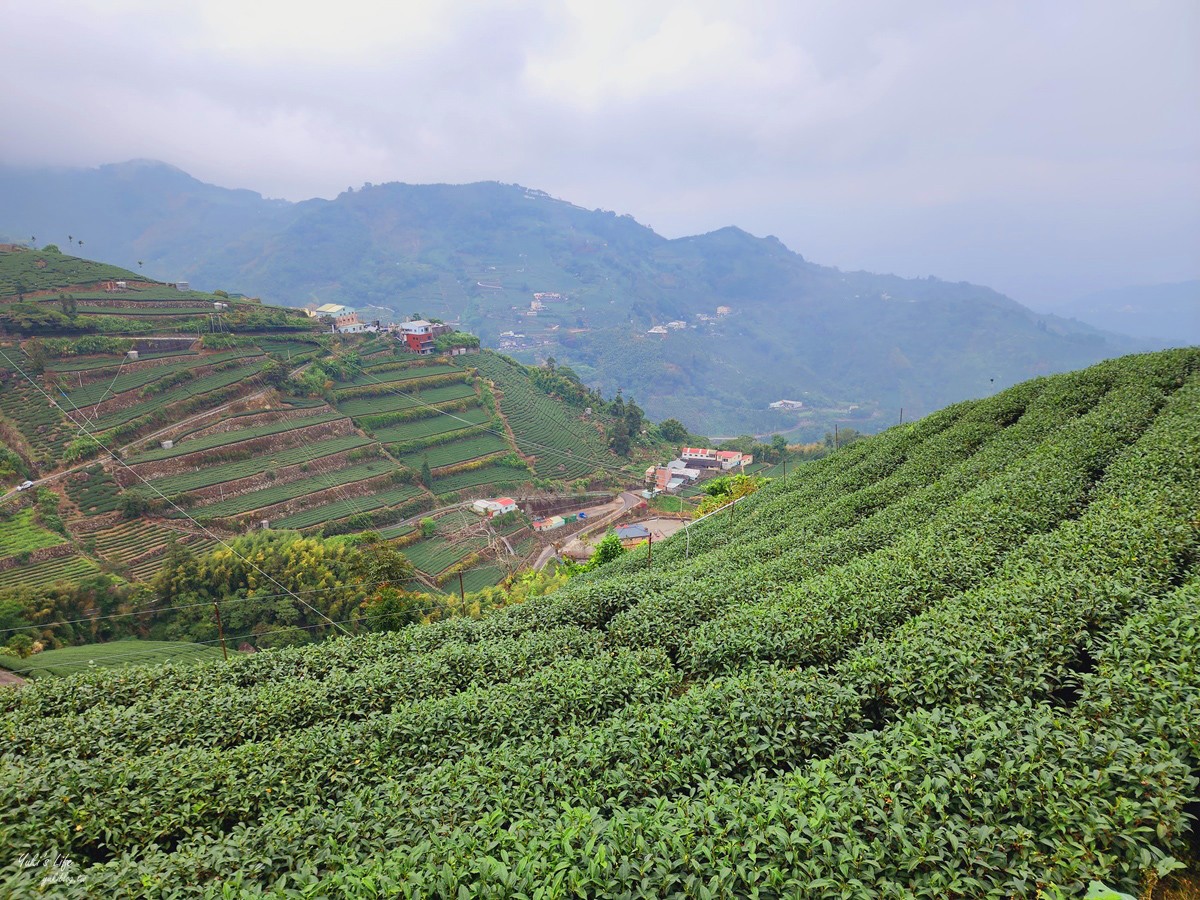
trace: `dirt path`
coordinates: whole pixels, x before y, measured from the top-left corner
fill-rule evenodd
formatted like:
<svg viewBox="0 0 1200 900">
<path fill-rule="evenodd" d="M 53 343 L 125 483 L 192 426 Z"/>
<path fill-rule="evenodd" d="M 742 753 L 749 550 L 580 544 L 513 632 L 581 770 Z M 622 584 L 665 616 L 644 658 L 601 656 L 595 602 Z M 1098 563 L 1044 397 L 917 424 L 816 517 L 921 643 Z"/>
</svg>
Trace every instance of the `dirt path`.
<svg viewBox="0 0 1200 900">
<path fill-rule="evenodd" d="M 9 686 L 22 687 L 26 682 L 26 680 L 6 670 L 0 669 L 0 687 Z"/>
</svg>

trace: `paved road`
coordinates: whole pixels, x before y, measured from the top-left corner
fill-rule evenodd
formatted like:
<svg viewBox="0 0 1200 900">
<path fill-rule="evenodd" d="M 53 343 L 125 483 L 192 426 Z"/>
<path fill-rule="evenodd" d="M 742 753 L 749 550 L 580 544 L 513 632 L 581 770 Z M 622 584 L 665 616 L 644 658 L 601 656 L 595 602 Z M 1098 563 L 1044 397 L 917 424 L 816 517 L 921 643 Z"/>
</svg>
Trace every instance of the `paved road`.
<svg viewBox="0 0 1200 900">
<path fill-rule="evenodd" d="M 581 539 L 597 530 L 602 529 L 644 503 L 643 497 L 626 490 L 610 503 L 586 511 L 591 519 L 595 513 L 599 515 L 584 528 L 572 535 L 572 539 Z M 557 558 L 557 552 L 552 545 L 548 545 L 539 555 L 533 565 L 534 569 L 541 569 L 551 558 Z"/>
</svg>

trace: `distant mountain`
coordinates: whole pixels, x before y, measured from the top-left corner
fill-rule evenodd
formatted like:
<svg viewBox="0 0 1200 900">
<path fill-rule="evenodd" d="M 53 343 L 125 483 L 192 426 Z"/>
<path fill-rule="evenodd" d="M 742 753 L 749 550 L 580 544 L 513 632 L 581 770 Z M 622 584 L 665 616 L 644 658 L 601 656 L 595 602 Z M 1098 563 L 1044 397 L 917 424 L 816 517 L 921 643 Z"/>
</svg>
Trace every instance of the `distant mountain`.
<svg viewBox="0 0 1200 900">
<path fill-rule="evenodd" d="M 1200 279 L 1185 282 L 1127 287 L 1090 294 L 1061 305 L 1056 311 L 1061 315 L 1075 318 L 1101 328 L 1148 339 L 1165 347 L 1186 344 L 1200 344 Z"/>
<path fill-rule="evenodd" d="M 836 270 L 811 263 L 772 237 L 759 238 L 735 228 L 669 241 L 629 217 L 578 206 L 517 185 L 369 185 L 334 198 L 293 203 L 205 184 L 168 165 L 141 161 L 84 170 L 0 169 L 0 236 L 36 236 L 39 243 L 84 239 L 87 252 L 168 280 L 187 279 L 196 287 L 239 291 L 289 305 L 335 301 L 380 314 L 417 312 L 456 321 L 491 345 L 527 361 L 551 356 L 571 365 L 591 385 L 609 394 L 621 388 L 657 419 L 677 417 L 697 432 L 716 435 L 786 431 L 796 439 L 818 436 L 841 420 L 869 430 L 961 399 L 981 396 L 1035 375 L 1067 370 L 1143 348 L 1146 344 L 1053 316 L 1040 315 L 983 286 Z M 802 402 L 800 410 L 771 411 L 768 404 L 785 398 Z"/>
</svg>

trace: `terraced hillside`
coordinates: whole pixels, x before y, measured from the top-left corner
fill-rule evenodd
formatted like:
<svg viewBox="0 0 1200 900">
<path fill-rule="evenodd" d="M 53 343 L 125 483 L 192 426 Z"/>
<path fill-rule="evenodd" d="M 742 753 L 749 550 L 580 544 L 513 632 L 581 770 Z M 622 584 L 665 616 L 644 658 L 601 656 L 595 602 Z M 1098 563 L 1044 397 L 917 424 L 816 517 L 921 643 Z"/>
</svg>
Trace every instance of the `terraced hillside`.
<svg viewBox="0 0 1200 900">
<path fill-rule="evenodd" d="M 589 419 L 578 411 L 536 389 L 517 365 L 497 354 L 485 353 L 471 359 L 481 375 L 492 383 L 499 395 L 498 401 L 521 454 L 532 461 L 535 474 L 541 477 L 571 480 L 618 468 L 621 462 L 609 451 L 601 417 L 595 414 Z"/>
<path fill-rule="evenodd" d="M 81 881 L 61 886 L 65 897 L 213 896 L 978 897 L 1081 896 L 1092 879 L 1134 894 L 1184 859 L 1196 888 L 1194 803 L 1200 761 L 1200 349 L 1121 359 L 1077 373 L 1030 381 L 984 401 L 960 404 L 809 464 L 646 554 L 637 550 L 552 594 L 492 614 L 192 668 L 90 673 L 0 694 L 0 877 L 9 895 L 33 895 L 42 872 L 22 867 L 21 854 L 62 853 Z"/>
<path fill-rule="evenodd" d="M 139 335 L 169 330 L 176 334 L 239 330 L 247 326 L 303 333 L 312 330 L 311 322 L 298 311 L 264 306 L 256 299 L 190 290 L 183 284 L 169 284 L 148 279 L 144 275 L 61 252 L 55 245 L 40 249 L 6 246 L 0 253 L 0 328 L 47 336 L 88 334 Z"/>
</svg>

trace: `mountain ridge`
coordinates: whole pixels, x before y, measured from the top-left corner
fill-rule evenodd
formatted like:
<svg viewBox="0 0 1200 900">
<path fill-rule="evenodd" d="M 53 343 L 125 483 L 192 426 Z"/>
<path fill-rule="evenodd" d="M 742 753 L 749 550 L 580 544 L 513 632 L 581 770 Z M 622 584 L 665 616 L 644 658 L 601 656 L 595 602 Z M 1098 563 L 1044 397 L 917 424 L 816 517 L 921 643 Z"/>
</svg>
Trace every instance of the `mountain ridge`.
<svg viewBox="0 0 1200 900">
<path fill-rule="evenodd" d="M 285 305 L 332 302 L 450 319 L 527 363 L 552 356 L 573 366 L 593 388 L 634 395 L 654 418 L 680 418 L 698 433 L 785 432 L 804 438 L 818 437 L 840 420 L 875 429 L 896 420 L 902 409 L 914 416 L 1042 374 L 1069 369 L 1146 347 L 1142 342 L 1033 311 L 987 287 L 932 278 L 912 279 L 819 266 L 772 237 L 757 237 L 733 225 L 699 235 L 668 239 L 627 215 L 583 208 L 535 189 L 493 181 L 461 185 L 368 184 L 330 198 L 292 202 L 208 185 L 166 164 L 128 163 L 69 175 L 0 168 L 0 196 L 6 197 L 0 228 L 14 234 L 84 236 L 89 253 L 129 265 L 142 261 L 162 278 L 250 293 Z M 781 398 L 807 400 L 805 411 L 780 413 L 766 407 Z M 531 308 L 534 292 L 559 296 L 539 309 Z"/>
</svg>

